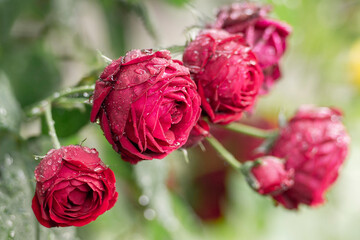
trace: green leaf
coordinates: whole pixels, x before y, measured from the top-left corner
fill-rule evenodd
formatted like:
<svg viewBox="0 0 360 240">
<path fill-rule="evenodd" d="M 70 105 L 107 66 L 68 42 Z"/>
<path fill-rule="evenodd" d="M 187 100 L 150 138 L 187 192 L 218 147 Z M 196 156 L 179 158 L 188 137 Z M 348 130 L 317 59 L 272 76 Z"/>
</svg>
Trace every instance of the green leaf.
<svg viewBox="0 0 360 240">
<path fill-rule="evenodd" d="M 84 104 L 77 107 L 73 107 L 68 109 L 54 106 L 52 109 L 52 115 L 55 122 L 55 127 L 58 137 L 68 137 L 75 134 L 84 126 L 89 123 L 90 119 L 91 106 Z M 48 128 L 44 117 L 42 117 L 42 133 L 48 136 Z"/>
<path fill-rule="evenodd" d="M 12 130 L 10 131 L 17 132 L 19 129 L 19 127 L 22 113 L 19 105 L 13 94 L 10 84 L 6 76 L 3 72 L 0 71 L 0 130 L 3 129 Z"/>
</svg>

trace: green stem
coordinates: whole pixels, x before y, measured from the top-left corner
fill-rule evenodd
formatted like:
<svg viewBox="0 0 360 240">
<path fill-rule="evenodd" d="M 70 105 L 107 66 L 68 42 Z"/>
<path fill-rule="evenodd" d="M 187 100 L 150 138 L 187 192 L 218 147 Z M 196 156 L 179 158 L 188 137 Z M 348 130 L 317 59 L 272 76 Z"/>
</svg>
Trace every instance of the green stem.
<svg viewBox="0 0 360 240">
<path fill-rule="evenodd" d="M 237 170 L 240 170 L 241 168 L 241 163 L 226 149 L 224 147 L 217 139 L 211 136 L 205 138 L 220 155 L 225 160 L 234 168 Z"/>
<path fill-rule="evenodd" d="M 51 138 L 54 148 L 59 149 L 61 146 L 56 133 L 54 125 L 54 121 L 52 117 L 51 108 L 51 102 L 47 102 L 49 103 L 45 106 L 45 114 L 46 122 L 48 126 L 49 130 L 49 134 Z"/>
<path fill-rule="evenodd" d="M 231 123 L 229 124 L 224 126 L 225 128 L 235 132 L 243 133 L 244 134 L 259 138 L 268 138 L 275 135 L 277 131 L 278 130 L 265 130 L 239 123 Z"/>
<path fill-rule="evenodd" d="M 71 88 L 66 89 L 59 92 L 56 92 L 46 99 L 45 100 L 38 103 L 26 111 L 26 115 L 29 117 L 34 117 L 39 116 L 44 113 L 47 105 L 57 101 L 65 97 L 76 94 L 83 94 L 87 93 L 90 97 L 95 89 L 95 85 L 85 85 L 87 86 L 82 86 Z"/>
</svg>

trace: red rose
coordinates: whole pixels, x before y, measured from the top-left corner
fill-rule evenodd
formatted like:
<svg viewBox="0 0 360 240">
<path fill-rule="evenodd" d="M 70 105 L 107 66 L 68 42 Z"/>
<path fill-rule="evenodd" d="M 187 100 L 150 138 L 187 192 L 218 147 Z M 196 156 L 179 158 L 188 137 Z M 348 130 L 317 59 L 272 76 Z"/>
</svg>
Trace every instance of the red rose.
<svg viewBox="0 0 360 240">
<path fill-rule="evenodd" d="M 190 77 L 189 70 L 183 66 L 181 61 L 171 59 L 170 52 L 166 50 L 154 52 L 150 50 L 133 50 L 106 67 L 96 84 L 91 115 L 91 121 L 100 120 L 100 124 L 106 138 L 112 145 L 115 150 L 121 154 L 123 160 L 135 163 L 141 160 L 149 160 L 155 158 L 163 158 L 171 152 L 181 147 L 187 140 L 191 130 L 199 118 L 201 112 L 200 105 L 200 98 L 197 92 L 196 85 Z"/>
<path fill-rule="evenodd" d="M 245 42 L 242 36 L 230 34 L 225 31 L 212 29 L 202 31 L 186 48 L 183 56 L 184 64 L 189 68 L 198 87 L 198 91 L 201 97 L 203 109 L 213 123 L 226 124 L 238 120 L 246 110 L 250 110 L 253 106 L 263 80 L 263 75 L 255 56 Z"/>
<path fill-rule="evenodd" d="M 82 226 L 88 224 L 106 211 L 112 208 L 117 200 L 118 194 L 115 190 L 115 179 L 114 174 L 100 159 L 96 150 L 85 147 L 72 145 L 50 150 L 35 169 L 36 187 L 36 191 L 32 203 L 32 208 L 37 219 L 43 226 L 48 227 Z"/>
<path fill-rule="evenodd" d="M 341 114 L 338 110 L 331 108 L 317 108 L 309 106 L 302 106 L 289 122 L 287 126 L 281 129 L 280 134 L 278 138 L 271 149 L 270 154 L 286 160 L 285 169 L 295 169 L 294 185 L 288 190 L 279 195 L 274 197 L 279 203 L 290 209 L 296 209 L 300 203 L 312 206 L 318 205 L 324 203 L 324 193 L 334 182 L 337 178 L 339 169 L 347 155 L 350 139 L 341 120 Z"/>
<path fill-rule="evenodd" d="M 286 170 L 283 162 L 279 159 L 275 157 L 271 156 L 265 156 L 253 161 L 245 163 L 251 165 L 249 172 L 245 172 L 245 175 L 248 176 L 249 184 L 259 193 L 265 195 L 272 195 L 274 196 L 286 190 L 293 185 L 294 170 L 292 169 Z"/>
<path fill-rule="evenodd" d="M 286 49 L 286 40 L 291 31 L 291 27 L 286 23 L 268 18 L 267 15 L 272 9 L 268 6 L 262 6 L 252 3 L 235 3 L 231 5 L 223 7 L 218 11 L 216 22 L 211 27 L 219 29 L 223 29 L 231 33 L 240 33 L 244 34 L 245 40 L 251 47 L 259 62 L 264 74 L 264 81 L 261 94 L 267 93 L 276 80 L 280 78 L 281 75 L 279 67 L 279 61 Z"/>
<path fill-rule="evenodd" d="M 204 138 L 210 136 L 210 128 L 207 122 L 202 119 L 199 119 L 197 123 L 193 128 L 190 133 L 189 137 L 187 141 L 183 146 L 183 148 L 189 148 L 195 146 L 201 142 Z"/>
</svg>

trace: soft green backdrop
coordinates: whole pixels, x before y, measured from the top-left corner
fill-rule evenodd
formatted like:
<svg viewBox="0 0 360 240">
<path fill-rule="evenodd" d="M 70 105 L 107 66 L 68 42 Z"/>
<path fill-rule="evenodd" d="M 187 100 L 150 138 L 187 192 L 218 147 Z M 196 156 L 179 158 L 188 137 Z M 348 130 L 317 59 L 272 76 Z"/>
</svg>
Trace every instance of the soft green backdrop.
<svg viewBox="0 0 360 240">
<path fill-rule="evenodd" d="M 190 163 L 185 163 L 182 153 L 175 153 L 163 160 L 141 162 L 135 167 L 123 162 L 104 139 L 101 130 L 94 124 L 88 124 L 89 108 L 82 106 L 70 109 L 54 108 L 54 116 L 57 130 L 62 144 L 78 144 L 86 138 L 85 145 L 97 148 L 103 161 L 110 166 L 117 176 L 117 187 L 119 199 L 115 207 L 92 223 L 81 228 L 69 228 L 47 229 L 37 224 L 30 207 L 34 189 L 33 170 L 37 163 L 33 155 L 44 155 L 51 148 L 46 128 L 42 127 L 39 119 L 26 120 L 24 111 L 32 104 L 65 87 L 94 81 L 104 65 L 99 52 L 111 58 L 116 58 L 133 48 L 164 48 L 174 45 L 183 45 L 189 38 L 189 32 L 184 29 L 200 24 L 213 16 L 215 8 L 231 1 L 199 0 L 76 0 L 0 0 L 0 239 L 87 239 L 127 239 L 131 240 L 208 239 L 301 240 L 305 239 L 330 240 L 358 240 L 360 235 L 360 149 L 360 76 L 360 49 L 353 46 L 360 43 L 360 0 L 285 0 L 261 1 L 273 4 L 274 10 L 273 17 L 287 22 L 293 26 L 287 53 L 282 62 L 283 78 L 269 95 L 259 100 L 254 115 L 273 120 L 282 111 L 289 117 L 300 104 L 310 104 L 341 107 L 345 114 L 344 120 L 352 139 L 350 154 L 335 185 L 328 193 L 328 202 L 323 206 L 313 209 L 302 207 L 298 212 L 288 211 L 280 207 L 275 207 L 270 199 L 259 196 L 248 187 L 241 176 L 227 169 L 225 180 L 226 192 L 221 205 L 222 216 L 214 221 L 202 221 L 195 213 L 194 209 L 201 196 L 196 195 L 199 191 L 191 182 L 205 169 L 211 169 L 209 160 L 197 151 L 189 151 Z M 212 166 L 224 166 L 219 158 Z"/>
</svg>

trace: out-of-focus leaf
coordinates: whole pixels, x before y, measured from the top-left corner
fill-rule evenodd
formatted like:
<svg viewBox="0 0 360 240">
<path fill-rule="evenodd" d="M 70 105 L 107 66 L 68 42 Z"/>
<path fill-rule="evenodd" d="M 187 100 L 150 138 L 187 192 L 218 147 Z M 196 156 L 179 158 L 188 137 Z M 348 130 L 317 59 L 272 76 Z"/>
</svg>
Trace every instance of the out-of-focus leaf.
<svg viewBox="0 0 360 240">
<path fill-rule="evenodd" d="M 67 137 L 77 133 L 82 127 L 89 123 L 91 109 L 92 108 L 88 105 L 83 104 L 81 107 L 68 109 L 54 107 L 52 110 L 52 115 L 55 122 L 55 126 L 58 137 Z M 42 133 L 46 135 L 48 134 L 48 127 L 43 116 L 42 121 Z"/>
<path fill-rule="evenodd" d="M 7 129 L 16 132 L 19 130 L 19 126 L 21 117 L 21 110 L 19 105 L 16 99 L 13 94 L 10 84 L 6 76 L 3 72 L 0 71 L 0 130 L 3 129 Z"/>
<path fill-rule="evenodd" d="M 22 107 L 30 105 L 43 99 L 53 93 L 58 88 L 60 81 L 60 74 L 57 68 L 55 60 L 51 54 L 44 50 L 42 44 L 38 43 L 33 45 L 16 46 L 6 52 L 6 59 L 2 59 L 1 63 L 10 79 L 16 97 Z"/>
</svg>

